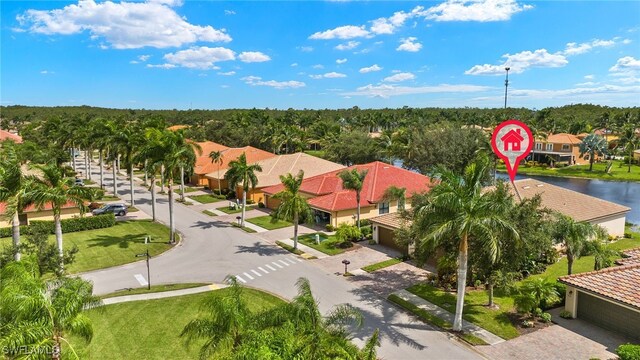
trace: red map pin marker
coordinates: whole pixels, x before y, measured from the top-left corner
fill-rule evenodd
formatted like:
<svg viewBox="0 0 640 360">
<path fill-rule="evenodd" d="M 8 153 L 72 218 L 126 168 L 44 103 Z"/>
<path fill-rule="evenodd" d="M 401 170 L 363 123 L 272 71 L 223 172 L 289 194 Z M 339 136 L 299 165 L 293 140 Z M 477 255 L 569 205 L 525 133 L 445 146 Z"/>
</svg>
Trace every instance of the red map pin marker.
<svg viewBox="0 0 640 360">
<path fill-rule="evenodd" d="M 534 141 L 531 131 L 525 124 L 517 120 L 508 120 L 498 125 L 494 130 L 491 143 L 494 153 L 505 162 L 511 182 L 513 182 L 520 162 L 529 154 L 533 147 Z"/>
</svg>

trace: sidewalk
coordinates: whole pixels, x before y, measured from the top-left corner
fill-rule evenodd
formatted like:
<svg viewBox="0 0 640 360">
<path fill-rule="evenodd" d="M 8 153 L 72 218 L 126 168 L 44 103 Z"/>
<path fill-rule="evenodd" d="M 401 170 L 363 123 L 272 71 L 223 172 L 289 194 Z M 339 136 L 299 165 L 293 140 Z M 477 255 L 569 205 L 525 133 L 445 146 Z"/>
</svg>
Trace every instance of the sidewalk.
<svg viewBox="0 0 640 360">
<path fill-rule="evenodd" d="M 179 290 L 160 292 L 143 294 L 129 295 L 122 296 L 104 299 L 103 301 L 103 305 L 107 305 L 126 302 L 157 299 L 180 296 L 201 293 L 221 289 L 227 287 L 227 285 L 219 284 L 213 284 L 204 286 Z"/>
<path fill-rule="evenodd" d="M 398 297 L 417 306 L 418 307 L 452 324 L 454 323 L 454 314 L 451 313 L 425 300 L 420 297 L 405 290 L 401 290 L 394 293 Z M 483 340 L 490 345 L 498 344 L 504 342 L 505 340 L 490 332 L 480 327 L 465 320 L 463 320 L 463 330 L 470 333 Z"/>
</svg>

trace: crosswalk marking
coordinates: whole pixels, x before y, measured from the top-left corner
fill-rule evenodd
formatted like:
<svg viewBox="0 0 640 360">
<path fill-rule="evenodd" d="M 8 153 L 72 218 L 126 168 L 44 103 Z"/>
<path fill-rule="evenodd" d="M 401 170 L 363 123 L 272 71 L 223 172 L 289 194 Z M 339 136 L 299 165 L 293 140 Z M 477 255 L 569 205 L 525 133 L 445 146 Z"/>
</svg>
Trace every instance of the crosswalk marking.
<svg viewBox="0 0 640 360">
<path fill-rule="evenodd" d="M 244 283 L 247 283 L 247 281 L 242 278 L 238 275 L 236 275 L 235 278 L 240 281 Z"/>
<path fill-rule="evenodd" d="M 245 275 L 248 279 L 253 280 L 254 278 L 246 272 L 244 272 L 243 275 Z"/>
<path fill-rule="evenodd" d="M 146 279 L 145 279 L 143 275 L 139 274 L 135 274 L 134 276 L 138 282 L 139 282 L 141 286 L 145 286 L 149 284 L 148 283 Z"/>
<path fill-rule="evenodd" d="M 286 260 L 292 264 L 293 264 L 297 263 L 291 259 L 287 258 L 288 259 L 284 259 Z"/>
<path fill-rule="evenodd" d="M 273 264 L 279 268 L 281 269 L 284 267 L 279 264 L 275 262 L 272 262 L 272 264 Z"/>
<path fill-rule="evenodd" d="M 286 266 L 290 266 L 290 264 L 282 260 L 278 260 L 280 263 Z"/>
<path fill-rule="evenodd" d="M 265 264 L 266 267 L 273 271 L 275 271 L 277 270 L 268 264 Z"/>
<path fill-rule="evenodd" d="M 294 257 L 292 258 L 298 262 L 302 262 L 302 260 L 301 259 L 297 257 Z"/>
<path fill-rule="evenodd" d="M 262 274 L 252 269 L 251 272 L 252 272 L 256 275 L 260 277 L 262 276 Z"/>
<path fill-rule="evenodd" d="M 267 271 L 261 267 L 259 267 L 257 268 L 266 274 L 268 274 L 268 271 Z"/>
</svg>

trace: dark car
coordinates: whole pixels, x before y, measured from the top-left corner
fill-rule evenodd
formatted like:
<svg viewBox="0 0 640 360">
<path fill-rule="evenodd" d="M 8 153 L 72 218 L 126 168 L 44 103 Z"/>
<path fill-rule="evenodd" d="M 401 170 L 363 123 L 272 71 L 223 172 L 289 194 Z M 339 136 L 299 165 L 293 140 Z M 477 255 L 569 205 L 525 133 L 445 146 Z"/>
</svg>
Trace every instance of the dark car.
<svg viewBox="0 0 640 360">
<path fill-rule="evenodd" d="M 84 186 L 84 183 L 82 179 L 80 178 L 76 178 L 75 181 L 75 185 L 80 186 Z"/>
<path fill-rule="evenodd" d="M 121 203 L 118 203 L 114 204 L 108 204 L 103 206 L 103 207 L 93 210 L 92 213 L 94 215 L 99 215 L 109 213 L 113 213 L 117 216 L 123 216 L 127 214 L 128 210 L 126 205 Z"/>
</svg>

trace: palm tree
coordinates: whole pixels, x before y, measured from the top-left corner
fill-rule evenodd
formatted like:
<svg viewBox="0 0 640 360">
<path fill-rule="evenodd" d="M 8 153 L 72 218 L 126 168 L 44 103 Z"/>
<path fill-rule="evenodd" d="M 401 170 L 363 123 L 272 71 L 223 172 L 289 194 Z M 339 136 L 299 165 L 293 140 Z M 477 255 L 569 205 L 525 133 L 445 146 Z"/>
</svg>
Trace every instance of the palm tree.
<svg viewBox="0 0 640 360">
<path fill-rule="evenodd" d="M 224 160 L 222 151 L 211 151 L 209 155 L 210 160 L 211 159 L 212 163 L 214 163 L 218 165 L 218 177 L 217 175 L 218 183 L 218 190 L 219 190 L 218 194 L 221 195 L 221 185 L 220 172 L 220 168 L 222 165 Z"/>
<path fill-rule="evenodd" d="M 244 153 L 239 156 L 237 160 L 234 160 L 229 163 L 229 168 L 225 174 L 225 178 L 228 182 L 230 187 L 235 190 L 238 184 L 241 184 L 243 191 L 243 200 L 241 218 L 241 226 L 244 227 L 245 221 L 246 196 L 250 188 L 254 190 L 258 183 L 258 180 L 255 172 L 262 171 L 260 164 L 247 164 L 246 154 Z"/>
<path fill-rule="evenodd" d="M 33 354 L 46 354 L 53 350 L 52 359 L 61 359 L 61 347 L 63 343 L 70 348 L 77 359 L 78 357 L 73 347 L 66 337 L 66 334 L 71 334 L 82 338 L 89 342 L 93 335 L 91 320 L 81 312 L 101 305 L 100 299 L 92 295 L 93 288 L 91 283 L 80 278 L 60 278 L 50 282 L 43 281 L 39 276 L 37 266 L 28 261 L 8 263 L 1 271 L 3 281 L 0 284 L 0 301 L 3 305 L 0 309 L 0 315 L 4 321 L 0 324 L 0 348 L 7 350 L 20 351 L 21 346 L 33 350 Z"/>
<path fill-rule="evenodd" d="M 119 146 L 121 151 L 123 152 L 125 164 L 129 164 L 127 171 L 129 176 L 130 196 L 130 202 L 131 206 L 135 206 L 134 191 L 134 179 L 133 169 L 135 153 L 139 148 L 141 142 L 140 135 L 141 137 L 140 130 L 136 128 L 134 124 L 129 123 L 116 134 L 114 139 Z"/>
<path fill-rule="evenodd" d="M 452 242 L 458 249 L 457 292 L 457 302 L 453 330 L 462 331 L 462 318 L 467 272 L 468 249 L 470 241 L 475 242 L 484 249 L 493 262 L 499 255 L 499 238 L 510 238 L 519 241 L 519 234 L 505 215 L 504 209 L 509 206 L 510 198 L 504 197 L 499 202 L 491 192 L 483 192 L 483 180 L 491 167 L 488 156 L 479 156 L 474 162 L 468 165 L 461 176 L 445 168 L 438 168 L 435 172 L 435 177 L 441 180 L 430 192 L 425 203 L 416 208 L 414 222 L 418 234 L 423 234 L 417 245 L 422 249 L 432 249 Z"/>
<path fill-rule="evenodd" d="M 360 207 L 361 193 L 365 178 L 369 170 L 364 170 L 360 171 L 356 168 L 349 170 L 344 170 L 338 174 L 342 181 L 342 188 L 348 190 L 352 190 L 356 192 L 357 217 L 356 219 L 357 223 L 357 227 L 360 228 Z"/>
<path fill-rule="evenodd" d="M 4 145 L 2 149 L 4 154 L 0 160 L 0 202 L 4 202 L 6 206 L 5 216 L 11 219 L 12 227 L 12 235 L 13 245 L 15 253 L 14 259 L 19 262 L 21 258 L 20 245 L 20 225 L 19 214 L 30 204 L 30 200 L 26 197 L 26 192 L 31 186 L 31 179 L 23 174 L 20 162 L 13 146 Z"/>
<path fill-rule="evenodd" d="M 62 170 L 55 165 L 51 164 L 36 167 L 42 172 L 42 177 L 35 177 L 32 188 L 26 193 L 26 197 L 35 204 L 40 211 L 46 206 L 50 206 L 53 212 L 55 227 L 55 235 L 60 257 L 63 257 L 63 237 L 61 225 L 61 211 L 63 207 L 69 203 L 78 206 L 82 215 L 85 210 L 85 201 L 92 200 L 94 195 L 94 190 L 86 187 L 76 186 L 72 178 L 64 177 Z"/>
<path fill-rule="evenodd" d="M 156 176 L 159 171 L 161 171 L 165 153 L 164 135 L 163 131 L 156 128 L 147 128 L 145 132 L 145 141 L 137 155 L 137 160 L 145 163 L 145 173 L 148 173 L 151 181 L 149 187 L 151 194 L 152 216 L 152 220 L 156 222 L 156 193 L 155 189 L 156 185 Z"/>
<path fill-rule="evenodd" d="M 518 289 L 519 294 L 514 297 L 514 302 L 519 311 L 529 313 L 538 308 L 544 308 L 552 305 L 561 300 L 560 297 L 556 289 L 555 282 L 542 277 L 526 279 Z"/>
<path fill-rule="evenodd" d="M 629 161 L 628 164 L 628 172 L 631 172 L 631 167 L 633 159 L 634 151 L 636 148 L 640 147 L 640 138 L 635 132 L 635 125 L 631 124 L 626 124 L 623 128 L 622 133 L 620 138 L 620 142 L 626 152 L 628 152 Z"/>
<path fill-rule="evenodd" d="M 104 188 L 104 158 L 105 152 L 109 147 L 112 140 L 113 132 L 113 128 L 112 124 L 101 118 L 97 118 L 94 122 L 92 128 L 92 140 L 94 141 L 94 145 L 97 149 L 99 153 L 100 182 L 100 188 Z M 115 192 L 113 196 L 116 196 Z"/>
<path fill-rule="evenodd" d="M 311 211 L 306 199 L 299 192 L 304 177 L 304 173 L 301 169 L 295 177 L 290 174 L 282 175 L 280 177 L 281 182 L 284 186 L 284 190 L 279 192 L 272 197 L 275 199 L 280 200 L 280 204 L 273 214 L 273 221 L 280 219 L 285 219 L 289 221 L 293 221 L 294 227 L 294 249 L 297 249 L 298 237 L 298 228 L 299 222 L 302 218 L 303 221 L 311 216 Z"/>
<path fill-rule="evenodd" d="M 568 216 L 561 214 L 557 214 L 557 218 L 553 227 L 553 237 L 556 242 L 563 245 L 567 257 L 568 275 L 572 275 L 572 268 L 574 260 L 581 257 L 589 240 L 598 234 L 597 233 L 595 226 L 585 221 L 578 222 Z"/>
<path fill-rule="evenodd" d="M 185 166 L 189 168 L 190 173 L 193 173 L 193 167 L 196 161 L 196 152 L 198 157 L 202 154 L 202 149 L 200 145 L 194 142 L 189 142 L 188 146 L 191 148 L 192 152 L 185 152 L 182 154 L 180 168 L 180 185 L 181 197 L 180 201 L 183 202 L 185 201 L 185 188 L 184 184 L 185 172 Z"/>
<path fill-rule="evenodd" d="M 579 145 L 580 157 L 583 158 L 585 154 L 589 154 L 589 165 L 590 163 L 589 171 L 592 171 L 593 164 L 595 160 L 595 156 L 604 156 L 608 149 L 608 144 L 606 140 L 601 136 L 594 134 L 588 134 Z"/>
<path fill-rule="evenodd" d="M 395 186 L 391 186 L 386 189 L 381 200 L 385 202 L 397 201 L 397 206 L 400 211 L 405 210 L 406 192 L 406 188 L 399 188 Z"/>
</svg>

